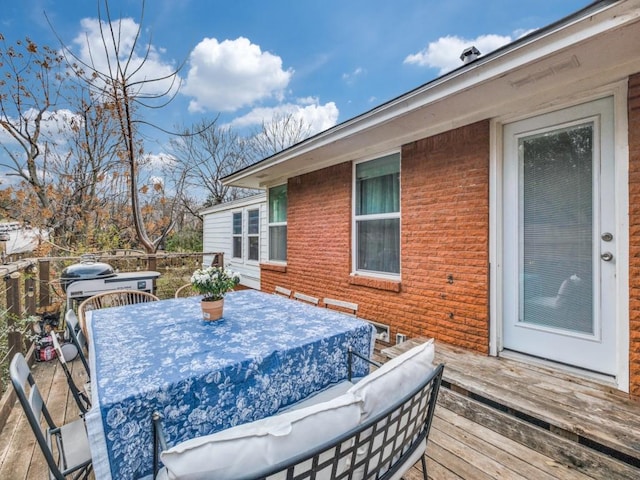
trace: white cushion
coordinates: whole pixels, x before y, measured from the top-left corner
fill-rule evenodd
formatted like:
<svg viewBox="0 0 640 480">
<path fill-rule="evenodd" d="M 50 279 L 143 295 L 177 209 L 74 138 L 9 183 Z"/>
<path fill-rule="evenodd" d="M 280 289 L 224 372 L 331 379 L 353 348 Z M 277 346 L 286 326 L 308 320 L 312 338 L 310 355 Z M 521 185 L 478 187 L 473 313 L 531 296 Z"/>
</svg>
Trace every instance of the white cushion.
<svg viewBox="0 0 640 480">
<path fill-rule="evenodd" d="M 433 371 L 434 349 L 433 338 L 390 360 L 349 389 L 347 393 L 351 393 L 361 400 L 362 414 L 361 420 L 362 422 L 382 412 L 396 403 L 418 386 L 419 383 Z M 405 462 L 393 479 L 400 478 L 421 457 L 417 451 L 409 460 Z M 359 462 L 368 455 L 369 445 L 364 444 L 357 451 L 355 461 Z M 364 467 L 360 467 L 354 473 L 353 480 L 361 480 L 364 476 Z M 379 448 L 383 433 L 381 429 L 373 441 L 375 448 Z M 370 469 L 376 468 L 380 461 L 379 457 L 371 458 L 368 464 Z M 372 429 L 363 432 L 363 438 L 371 437 Z M 424 453 L 426 446 L 426 441 L 424 445 L 419 447 L 418 451 Z M 392 426 L 389 433 L 393 435 L 398 425 Z M 378 428 L 382 428 L 382 424 L 377 424 Z"/>
<path fill-rule="evenodd" d="M 362 421 L 366 421 L 367 419 L 380 413 L 398 401 L 416 387 L 419 381 L 423 379 L 433 371 L 434 347 L 433 338 L 423 344 L 419 345 L 392 359 L 351 387 L 348 391 L 362 401 Z"/>
<path fill-rule="evenodd" d="M 287 411 L 281 414 L 183 442 L 163 452 L 161 458 L 167 470 L 161 474 L 168 479 L 196 480 L 213 479 L 219 480 L 249 477 L 270 466 L 289 459 L 298 454 L 320 445 L 357 426 L 361 417 L 361 408 L 358 400 L 354 395 L 347 393 L 332 400 L 305 408 Z"/>
<path fill-rule="evenodd" d="M 281 411 L 297 410 L 332 400 L 346 393 L 355 383 L 345 380 L 329 387 L 317 393 L 311 395 L 287 407 Z"/>
</svg>

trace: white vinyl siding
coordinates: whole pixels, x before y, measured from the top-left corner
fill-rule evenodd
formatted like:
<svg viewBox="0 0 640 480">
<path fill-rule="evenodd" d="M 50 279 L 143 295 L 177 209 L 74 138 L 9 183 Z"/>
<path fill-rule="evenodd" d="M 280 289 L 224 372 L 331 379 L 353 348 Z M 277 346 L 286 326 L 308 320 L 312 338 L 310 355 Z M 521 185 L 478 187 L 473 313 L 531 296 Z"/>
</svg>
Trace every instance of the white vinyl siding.
<svg viewBox="0 0 640 480">
<path fill-rule="evenodd" d="M 244 231 L 248 231 L 246 221 L 250 210 L 257 210 L 259 214 L 259 227 L 258 242 L 259 250 L 258 259 L 267 259 L 267 242 L 263 240 L 267 237 L 267 218 L 266 197 L 264 193 L 223 204 L 217 205 L 202 211 L 203 221 L 203 252 L 224 252 L 224 261 L 226 266 L 241 274 L 241 284 L 256 289 L 260 289 L 260 272 L 259 261 L 248 260 L 247 247 L 243 246 L 245 258 L 233 258 L 233 214 L 242 211 L 245 223 L 243 227 Z M 209 266 L 212 259 L 210 255 L 203 259 L 203 266 Z M 246 236 L 243 243 L 246 245 Z"/>
</svg>

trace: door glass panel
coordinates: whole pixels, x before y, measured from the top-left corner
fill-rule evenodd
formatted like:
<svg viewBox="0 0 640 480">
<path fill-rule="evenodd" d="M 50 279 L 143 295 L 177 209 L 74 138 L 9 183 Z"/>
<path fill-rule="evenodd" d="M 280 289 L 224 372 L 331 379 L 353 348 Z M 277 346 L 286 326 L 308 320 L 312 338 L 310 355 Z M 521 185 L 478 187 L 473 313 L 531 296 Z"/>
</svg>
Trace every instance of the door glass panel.
<svg viewBox="0 0 640 480">
<path fill-rule="evenodd" d="M 520 322 L 588 334 L 594 334 L 593 301 L 593 123 L 587 123 L 520 138 L 517 143 L 520 163 L 520 243 L 521 247 L 520 270 Z"/>
</svg>

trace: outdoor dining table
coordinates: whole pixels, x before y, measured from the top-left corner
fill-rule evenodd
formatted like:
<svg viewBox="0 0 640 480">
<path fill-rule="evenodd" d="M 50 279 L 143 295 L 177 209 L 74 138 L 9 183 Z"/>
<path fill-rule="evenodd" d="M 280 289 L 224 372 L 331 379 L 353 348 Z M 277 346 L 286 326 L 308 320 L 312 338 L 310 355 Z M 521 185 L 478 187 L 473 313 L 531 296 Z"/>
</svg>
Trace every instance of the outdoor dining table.
<svg viewBox="0 0 640 480">
<path fill-rule="evenodd" d="M 96 478 L 102 480 L 119 480 L 151 478 L 153 459 L 152 414 L 156 411 L 161 414 L 169 445 L 272 415 L 287 406 L 345 379 L 348 374 L 348 348 L 368 357 L 373 351 L 375 328 L 367 322 L 338 312 L 255 290 L 241 290 L 226 294 L 223 319 L 213 322 L 203 321 L 199 297 L 172 299 L 90 311 L 87 317 L 91 367 L 92 407 L 85 417 Z M 365 361 L 354 362 L 356 375 L 362 376 L 369 372 Z"/>
</svg>

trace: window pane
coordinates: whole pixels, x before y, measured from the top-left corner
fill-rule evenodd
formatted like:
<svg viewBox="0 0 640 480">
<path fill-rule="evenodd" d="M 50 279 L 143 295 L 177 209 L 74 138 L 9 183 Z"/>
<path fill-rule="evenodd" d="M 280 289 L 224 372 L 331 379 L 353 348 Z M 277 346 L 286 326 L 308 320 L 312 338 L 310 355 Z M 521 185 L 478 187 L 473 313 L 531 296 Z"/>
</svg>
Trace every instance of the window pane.
<svg viewBox="0 0 640 480">
<path fill-rule="evenodd" d="M 250 235 L 259 234 L 259 210 L 248 210 L 248 234 Z"/>
<path fill-rule="evenodd" d="M 520 243 L 523 247 L 521 278 L 521 301 L 522 309 L 520 321 L 540 325 L 550 326 L 582 333 L 594 334 L 593 301 L 593 150 L 593 125 L 589 124 L 560 129 L 538 135 L 529 136 L 519 140 L 519 147 L 522 177 L 521 220 L 522 226 Z"/>
<path fill-rule="evenodd" d="M 367 162 L 356 164 L 356 215 L 364 215 L 399 212 L 400 190 L 399 176 L 400 164 L 400 157 L 398 153 Z"/>
<path fill-rule="evenodd" d="M 286 222 L 287 218 L 287 185 L 282 185 L 275 187 L 269 189 L 269 223 L 275 223 Z"/>
<path fill-rule="evenodd" d="M 257 237 L 249 237 L 248 240 L 248 259 L 258 261 L 259 259 L 259 238 Z"/>
<path fill-rule="evenodd" d="M 233 233 L 234 235 L 241 234 L 242 232 L 242 213 L 240 212 L 238 213 L 233 213 Z"/>
<path fill-rule="evenodd" d="M 357 254 L 357 269 L 378 272 L 398 274 L 399 270 L 400 246 L 400 219 L 387 219 L 385 220 L 377 220 L 357 221 L 357 228 L 358 243 Z"/>
<path fill-rule="evenodd" d="M 236 258 L 241 258 L 242 256 L 242 237 L 233 237 L 233 257 Z"/>
<path fill-rule="evenodd" d="M 286 261 L 286 248 L 287 226 L 271 226 L 269 229 L 269 260 Z"/>
</svg>

